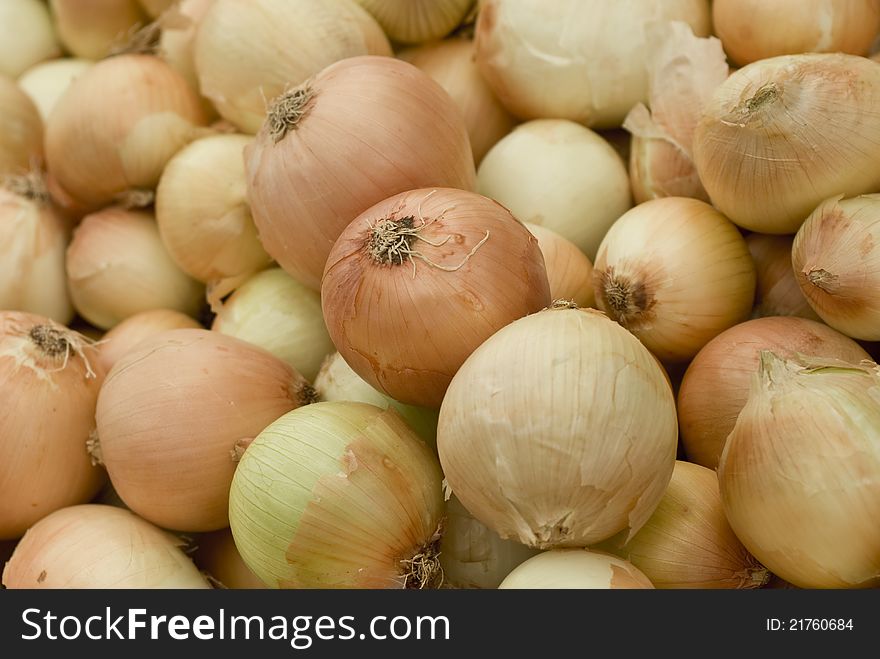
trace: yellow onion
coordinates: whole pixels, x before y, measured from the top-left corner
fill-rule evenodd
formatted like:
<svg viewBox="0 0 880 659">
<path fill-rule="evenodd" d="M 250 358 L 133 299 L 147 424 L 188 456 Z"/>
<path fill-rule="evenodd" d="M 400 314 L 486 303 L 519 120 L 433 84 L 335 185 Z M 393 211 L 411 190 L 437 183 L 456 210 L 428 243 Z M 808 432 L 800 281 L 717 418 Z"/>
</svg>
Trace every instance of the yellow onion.
<svg viewBox="0 0 880 659">
<path fill-rule="evenodd" d="M 163 13 L 169 9 L 175 4 L 176 0 L 138 0 L 143 9 L 150 17 L 155 19 L 160 17 Z"/>
<path fill-rule="evenodd" d="M 624 163 L 612 147 L 596 133 L 570 121 L 549 119 L 528 122 L 519 126 L 495 145 L 481 162 L 477 178 L 477 188 L 480 193 L 500 202 L 522 221 L 547 227 L 570 241 L 592 259 L 604 235 L 616 219 L 631 207 L 630 183 Z"/>
<path fill-rule="evenodd" d="M 443 580 L 437 554 L 443 509 L 442 475 L 434 455 L 394 411 L 354 402 L 321 402 L 288 413 L 266 428 L 247 449 L 234 475 L 230 493 L 229 516 L 234 540 L 247 566 L 271 588 L 422 588 L 438 586 Z"/>
<path fill-rule="evenodd" d="M 611 228 L 601 244 L 595 263 L 594 280 L 597 306 L 632 332 L 661 360 L 673 362 L 690 360 L 711 338 L 748 317 L 753 305 L 756 277 L 754 265 L 744 240 L 735 226 L 708 204 L 694 199 L 671 197 L 643 203 L 622 216 Z"/>
<path fill-rule="evenodd" d="M 17 539 L 33 524 L 53 511 L 66 506 L 87 502 L 98 492 L 104 480 L 104 471 L 93 466 L 86 449 L 86 444 L 95 428 L 95 404 L 104 373 L 97 361 L 95 351 L 82 337 L 47 318 L 22 312 L 0 311 L 0 426 L 0 448 L 3 458 L 0 462 L 0 539 Z"/>
<path fill-rule="evenodd" d="M 59 55 L 60 49 L 56 39 L 50 15 L 45 3 L 38 0 L 3 0 L 0 4 L 0 75 L 15 78 L 34 65 Z"/>
<path fill-rule="evenodd" d="M 67 289 L 65 261 L 68 233 L 64 222 L 51 206 L 41 179 L 37 176 L 15 177 L 0 181 L 0 309 L 26 311 L 45 316 L 65 325 L 72 319 L 73 311 Z"/>
<path fill-rule="evenodd" d="M 718 472 L 725 512 L 734 531 L 749 551 L 774 573 L 801 588 L 841 588 L 880 586 L 880 446 L 880 370 L 873 361 L 857 365 L 833 360 L 811 359 L 785 360 L 767 351 L 762 352 L 760 369 L 753 375 L 748 399 L 725 446 Z"/>
<path fill-rule="evenodd" d="M 837 359 L 855 363 L 868 358 L 868 354 L 855 342 L 825 325 L 811 320 L 794 317 L 767 317 L 744 322 L 722 333 L 712 340 L 697 354 L 685 373 L 678 396 L 678 410 L 682 444 L 688 460 L 712 469 L 716 468 L 725 442 L 747 400 L 751 377 L 758 367 L 760 351 L 771 350 L 784 357 L 793 357 L 799 354 Z"/>
<path fill-rule="evenodd" d="M 819 317 L 809 304 L 800 289 L 792 267 L 792 251 L 793 237 L 758 234 L 750 234 L 745 239 L 756 266 L 757 281 L 755 307 L 752 314 L 756 317 L 777 316 L 796 316 L 819 321 Z"/>
<path fill-rule="evenodd" d="M 233 589 L 265 589 L 266 587 L 247 566 L 244 562 L 239 553 L 230 530 L 225 529 L 202 535 L 197 542 L 197 548 L 193 556 L 195 563 L 210 576 L 212 580 L 224 588 Z"/>
<path fill-rule="evenodd" d="M 246 151 L 249 201 L 264 248 L 287 272 L 311 288 L 320 289 L 321 276 L 333 243 L 355 217 L 392 195 L 422 187 L 433 186 L 473 189 L 475 182 L 474 166 L 464 121 L 449 95 L 425 74 L 410 64 L 390 58 L 356 57 L 331 65 L 305 85 L 288 91 L 275 101 L 263 129 Z"/>
<path fill-rule="evenodd" d="M 0 74 L 0 178 L 10 175 L 21 175 L 40 165 L 43 158 L 43 125 L 36 107 L 27 94 L 10 78 Z"/>
<path fill-rule="evenodd" d="M 193 316 L 200 310 L 204 297 L 204 288 L 179 270 L 163 246 L 156 223 L 150 213 L 112 207 L 86 217 L 77 228 L 67 252 L 66 266 L 70 293 L 76 310 L 87 320 L 99 328 L 109 329 L 134 314 L 151 309 L 173 309 Z"/>
<path fill-rule="evenodd" d="M 539 552 L 512 540 L 502 540 L 497 534 L 473 517 L 454 496 L 447 503 L 446 515 L 440 547 L 440 560 L 444 573 L 444 584 L 452 588 L 477 589 L 495 589 L 513 569 Z"/>
<path fill-rule="evenodd" d="M 99 352 L 99 361 L 108 373 L 114 364 L 126 354 L 136 348 L 140 343 L 168 330 L 188 328 L 198 329 L 202 327 L 196 320 L 180 312 L 167 309 L 153 309 L 135 314 L 125 319 L 104 335 L 97 347 Z"/>
<path fill-rule="evenodd" d="M 551 298 L 571 300 L 581 307 L 591 307 L 595 305 L 595 298 L 593 290 L 593 271 L 591 262 L 577 246 L 551 229 L 536 224 L 526 223 L 526 227 L 538 241 L 544 260 L 549 282 Z"/>
<path fill-rule="evenodd" d="M 192 142 L 170 160 L 163 171 L 156 193 L 156 219 L 163 242 L 169 254 L 181 270 L 197 280 L 209 285 L 209 296 L 221 298 L 255 272 L 269 266 L 271 261 L 260 244 L 247 201 L 243 151 L 252 138 L 243 135 L 227 134 L 206 137 Z"/>
<path fill-rule="evenodd" d="M 511 322 L 548 305 L 551 299 L 545 267 L 537 241 L 504 207 L 475 193 L 446 188 L 414 190 L 389 198 L 364 212 L 345 229 L 329 255 L 322 285 L 322 309 L 334 345 L 354 371 L 374 387 L 402 403 L 438 408 L 451 378 L 470 353 L 497 330 Z"/>
<path fill-rule="evenodd" d="M 535 548 L 582 547 L 604 540 L 627 528 L 632 536 L 648 519 L 661 499 L 673 471 L 678 434 L 673 393 L 663 369 L 645 347 L 630 333 L 597 311 L 571 308 L 561 304 L 509 324 L 483 343 L 456 373 L 442 403 L 438 428 L 438 453 L 451 491 L 477 519 L 500 535 Z"/>
<path fill-rule="evenodd" d="M 90 60 L 71 58 L 61 58 L 37 64 L 23 73 L 18 81 L 19 86 L 26 92 L 36 106 L 43 121 L 47 120 L 58 101 L 75 79 L 90 68 L 94 64 Z"/>
<path fill-rule="evenodd" d="M 880 150 L 863 147 L 880 141 L 880 67 L 866 58 L 839 54 L 805 54 L 762 59 L 735 72 L 718 88 L 706 108 L 694 136 L 694 156 L 700 178 L 714 205 L 737 225 L 760 233 L 779 234 L 795 233 L 809 214 L 823 201 L 837 194 L 853 195 L 880 190 Z"/>
<path fill-rule="evenodd" d="M 227 509 L 229 488 L 239 453 L 270 423 L 290 410 L 314 401 L 314 392 L 298 372 L 266 351 L 231 337 L 202 329 L 175 329 L 159 334 L 125 354 L 111 370 L 99 396 L 96 414 L 100 456 L 120 497 L 135 513 L 165 528 L 193 531 L 217 530 L 228 525 Z"/>
<path fill-rule="evenodd" d="M 59 186 L 78 202 L 97 208 L 134 191 L 150 191 L 155 187 L 166 164 L 177 151 L 198 135 L 197 127 L 207 121 L 199 99 L 183 77 L 157 56 L 128 54 L 116 56 L 97 63 L 73 82 L 54 110 L 46 132 L 46 157 L 49 171 Z"/>
<path fill-rule="evenodd" d="M 809 216 L 795 238 L 792 250 L 792 262 L 796 278 L 801 290 L 817 314 L 829 325 L 853 338 L 872 341 L 880 340 L 880 194 L 869 194 L 850 199 L 833 198 L 823 203 Z"/>
<path fill-rule="evenodd" d="M 446 36 L 462 23 L 476 0 L 354 0 L 366 9 L 378 22 L 389 38 L 398 43 L 408 44 L 421 43 Z"/>
<path fill-rule="evenodd" d="M 183 542 L 175 536 L 152 525 L 128 511 L 111 506 L 91 504 L 68 507 L 55 512 L 41 520 L 28 530 L 3 572 L 3 585 L 12 589 L 205 589 L 211 587 L 191 560 L 181 549 Z"/>
<path fill-rule="evenodd" d="M 513 128 L 515 121 L 499 102 L 482 77 L 473 59 L 473 42 L 461 37 L 427 44 L 398 53 L 398 57 L 414 65 L 426 73 L 444 88 L 464 115 L 475 163 L 479 164 L 489 149 Z"/>
<path fill-rule="evenodd" d="M 315 378 L 325 357 L 335 350 L 322 316 L 320 295 L 296 281 L 278 267 L 253 275 L 224 302 L 217 312 L 212 329 L 221 333 L 241 339 L 264 349 L 291 365 L 310 382 Z"/>
<path fill-rule="evenodd" d="M 686 22 L 699 37 L 710 33 L 710 9 L 708 0 L 614 0 L 556 0 L 550 12 L 546 0 L 483 0 L 476 28 L 476 59 L 486 80 L 507 108 L 521 119 L 563 118 L 602 128 L 619 127 L 634 104 L 648 100 L 646 29 L 655 23 L 677 20 Z"/>
<path fill-rule="evenodd" d="M 742 545 L 727 522 L 721 500 L 717 476 L 712 470 L 687 462 L 677 461 L 668 487 L 655 512 L 638 533 L 627 542 L 625 538 L 613 538 L 597 547 L 627 560 L 644 573 L 657 589 L 746 589 L 762 587 L 770 575 Z"/>
<path fill-rule="evenodd" d="M 391 55 L 390 46 L 380 27 L 368 13 L 351 0 L 235 0 L 215 0 L 199 24 L 195 44 L 195 63 L 202 93 L 213 102 L 219 113 L 243 132 L 255 134 L 265 119 L 267 103 L 290 88 L 298 85 L 336 61 L 360 55 Z M 357 111 L 364 111 L 359 101 Z"/>
<path fill-rule="evenodd" d="M 159 39 L 158 54 L 185 78 L 194 90 L 200 91 L 199 81 L 194 59 L 195 39 L 198 27 L 215 0 L 179 0 L 171 11 L 163 17 L 160 23 L 162 27 Z"/>
<path fill-rule="evenodd" d="M 740 67 L 755 61 L 783 55 L 813 52 L 840 52 L 866 56 L 880 29 L 880 4 L 874 0 L 715 0 L 712 7 L 714 28 L 731 60 Z"/>
<path fill-rule="evenodd" d="M 109 55 L 114 49 L 123 46 L 136 30 L 146 24 L 149 19 L 137 0 L 49 0 L 56 29 L 61 42 L 67 50 L 76 57 L 97 60 Z"/>
<path fill-rule="evenodd" d="M 615 556 L 596 551 L 588 551 L 584 549 L 563 549 L 544 552 L 526 561 L 512 571 L 500 584 L 499 589 L 653 589 L 651 582 L 637 567 Z"/>
</svg>

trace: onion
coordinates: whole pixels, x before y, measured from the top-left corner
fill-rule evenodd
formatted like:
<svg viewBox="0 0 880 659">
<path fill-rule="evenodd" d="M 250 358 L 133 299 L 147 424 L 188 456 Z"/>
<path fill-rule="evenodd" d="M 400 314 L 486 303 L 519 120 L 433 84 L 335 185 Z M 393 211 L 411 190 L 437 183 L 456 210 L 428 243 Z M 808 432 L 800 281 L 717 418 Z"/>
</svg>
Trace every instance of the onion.
<svg viewBox="0 0 880 659">
<path fill-rule="evenodd" d="M 574 244 L 592 260 L 603 237 L 615 220 L 631 207 L 630 183 L 624 162 L 610 145 L 597 134 L 570 121 L 549 119 L 532 121 L 521 125 L 495 145 L 482 161 L 478 173 L 478 191 L 506 206 L 521 221 L 548 227 Z"/>
<path fill-rule="evenodd" d="M 224 296 L 255 272 L 269 266 L 271 261 L 260 244 L 247 202 L 243 150 L 252 138 L 241 135 L 216 135 L 197 140 L 185 147 L 169 161 L 162 174 L 156 194 L 156 218 L 162 240 L 172 258 L 181 270 L 197 280 L 207 284 L 217 298 Z"/>
<path fill-rule="evenodd" d="M 134 191 L 153 190 L 167 161 L 182 147 L 197 136 L 196 126 L 204 124 L 206 119 L 198 97 L 179 74 L 157 57 L 146 55 L 120 55 L 99 62 L 75 80 L 56 107 L 46 130 L 46 155 L 49 171 L 59 185 L 77 202 L 97 208 Z"/>
<path fill-rule="evenodd" d="M 114 364 L 141 343 L 167 330 L 190 328 L 201 328 L 200 324 L 189 316 L 177 311 L 166 309 L 153 309 L 135 314 L 125 319 L 108 332 L 103 338 L 98 346 L 99 352 L 99 361 L 108 373 Z"/>
<path fill-rule="evenodd" d="M 600 552 L 581 549 L 568 549 L 545 552 L 526 561 L 512 571 L 499 586 L 500 589 L 653 589 L 651 582 L 638 568 L 620 558 Z"/>
<path fill-rule="evenodd" d="M 182 540 L 146 522 L 130 512 L 116 507 L 92 504 L 64 508 L 42 519 L 27 532 L 3 572 L 3 584 L 11 589 L 206 589 L 211 587 L 182 549 Z"/>
<path fill-rule="evenodd" d="M 245 562 L 264 583 L 273 588 L 420 588 L 437 586 L 442 577 L 436 552 L 443 509 L 440 468 L 431 452 L 394 411 L 354 402 L 321 402 L 288 413 L 263 431 L 245 453 L 235 473 L 230 494 L 230 522 L 235 541 Z"/>
<path fill-rule="evenodd" d="M 689 360 L 713 337 L 748 317 L 753 305 L 756 278 L 754 265 L 742 236 L 727 219 L 706 203 L 694 199 L 670 197 L 646 202 L 629 211 L 616 222 L 602 242 L 595 262 L 594 277 L 597 306 L 632 332 L 661 360 L 673 362 Z"/>
<path fill-rule="evenodd" d="M 47 120 L 58 101 L 75 79 L 89 69 L 94 64 L 90 60 L 71 58 L 62 58 L 38 64 L 24 72 L 18 80 L 18 84 L 28 95 L 36 106 L 43 121 Z"/>
<path fill-rule="evenodd" d="M 827 324 L 854 338 L 872 341 L 880 340 L 880 194 L 870 194 L 851 199 L 833 198 L 820 205 L 808 218 L 797 234 L 792 249 L 792 262 L 799 286 L 811 306 Z"/>
<path fill-rule="evenodd" d="M 387 35 L 395 42 L 406 44 L 421 43 L 446 36 L 464 21 L 475 0 L 355 0 L 373 15 Z"/>
<path fill-rule="evenodd" d="M 714 27 L 732 61 L 739 66 L 775 56 L 813 52 L 841 52 L 866 56 L 880 29 L 880 5 L 874 0 L 752 0 L 716 0 L 713 4 L 713 21 Z"/>
<path fill-rule="evenodd" d="M 475 162 L 479 164 L 491 147 L 512 130 L 515 121 L 499 102 L 483 79 L 473 59 L 473 42 L 461 37 L 423 45 L 397 53 L 398 57 L 418 67 L 441 85 L 455 102 L 464 116 Z"/>
<path fill-rule="evenodd" d="M 322 284 L 322 306 L 329 333 L 338 351 L 354 371 L 374 387 L 403 403 L 438 408 L 451 378 L 471 352 L 502 326 L 550 304 L 549 285 L 538 242 L 503 206 L 474 193 L 446 188 L 415 190 L 391 197 L 363 213 L 344 230 L 329 256 Z"/>
<path fill-rule="evenodd" d="M 324 0 L 215 0 L 199 25 L 195 45 L 195 62 L 202 93 L 212 101 L 221 115 L 246 133 L 256 134 L 266 116 L 266 103 L 292 87 L 298 85 L 336 61 L 359 55 L 391 55 L 390 46 L 380 27 L 367 12 L 350 0 L 335 0 L 329 3 Z M 357 111 L 363 112 L 363 102 L 359 101 Z"/>
<path fill-rule="evenodd" d="M 673 471 L 678 435 L 673 394 L 662 368 L 648 350 L 631 334 L 599 312 L 557 306 L 509 324 L 481 345 L 456 373 L 442 403 L 438 428 L 438 451 L 449 486 L 469 512 L 501 536 L 538 548 L 586 546 L 604 540 L 628 527 L 632 536 L 648 519 L 661 499 Z"/>
<path fill-rule="evenodd" d="M 50 6 L 59 38 L 67 50 L 75 56 L 93 60 L 101 59 L 126 42 L 136 29 L 146 24 L 149 19 L 137 0 L 50 0 Z"/>
<path fill-rule="evenodd" d="M 211 579 L 228 589 L 265 589 L 266 587 L 246 565 L 240 555 L 236 546 L 232 535 L 229 529 L 225 529 L 202 535 L 198 541 L 198 547 L 193 558 L 197 565 L 209 574 Z"/>
<path fill-rule="evenodd" d="M 34 65 L 59 55 L 60 49 L 55 36 L 51 19 L 46 4 L 37 0 L 3 0 L 0 4 L 0 75 L 15 78 Z"/>
<path fill-rule="evenodd" d="M 746 547 L 773 572 L 794 585 L 805 588 L 877 587 L 880 583 L 880 447 L 880 371 L 872 361 L 858 366 L 825 359 L 784 360 L 765 350 L 758 373 L 753 376 L 748 399 L 725 446 L 718 472 L 725 512 L 734 531 Z"/>
<path fill-rule="evenodd" d="M 799 354 L 837 359 L 856 363 L 869 356 L 858 344 L 821 323 L 794 317 L 769 317 L 747 321 L 724 332 L 707 344 L 696 356 L 686 371 L 678 396 L 678 408 L 681 438 L 688 460 L 712 469 L 716 468 L 725 442 L 747 400 L 750 379 L 758 366 L 761 350 L 772 350 L 781 356 L 793 357 Z"/>
<path fill-rule="evenodd" d="M 98 492 L 104 479 L 103 471 L 92 466 L 86 448 L 86 443 L 95 427 L 94 413 L 97 396 L 104 374 L 94 357 L 94 350 L 82 337 L 44 317 L 20 312 L 0 311 L 0 399 L 3 403 L 0 413 L 0 513 L 0 539 L 17 539 L 34 523 L 59 508 L 88 501 Z"/>
<path fill-rule="evenodd" d="M 308 84 L 283 94 L 271 107 L 269 120 L 246 153 L 250 205 L 265 249 L 291 276 L 318 290 L 324 267 L 334 242 L 352 220 L 372 206 L 397 193 L 432 185 L 473 190 L 475 174 L 464 121 L 454 103 L 438 84 L 410 64 L 389 58 L 361 57 L 344 60 L 325 69 Z"/>
<path fill-rule="evenodd" d="M 138 0 L 144 10 L 150 17 L 155 19 L 160 17 L 163 13 L 169 9 L 175 4 L 176 0 Z"/>
<path fill-rule="evenodd" d="M 525 225 L 538 241 L 544 260 L 549 282 L 552 299 L 560 299 L 571 300 L 581 307 L 591 307 L 595 305 L 595 298 L 593 290 L 593 270 L 591 262 L 577 246 L 549 228 L 528 223 Z"/>
<path fill-rule="evenodd" d="M 250 278 L 227 299 L 217 313 L 212 329 L 221 333 L 241 339 L 264 349 L 291 365 L 309 381 L 313 381 L 325 357 L 335 350 L 323 319 L 319 294 L 303 286 L 278 267 L 258 273 Z"/>
<path fill-rule="evenodd" d="M 0 74 L 0 178 L 9 175 L 21 175 L 39 165 L 43 158 L 43 126 L 37 108 L 25 92 L 11 79 Z"/>
<path fill-rule="evenodd" d="M 173 309 L 193 316 L 200 310 L 204 293 L 203 287 L 178 269 L 162 244 L 156 224 L 150 213 L 109 208 L 85 218 L 77 228 L 67 252 L 67 271 L 70 293 L 76 310 L 96 327 L 108 329 L 134 314 L 151 309 Z"/>
<path fill-rule="evenodd" d="M 237 339 L 206 330 L 178 329 L 161 333 L 126 354 L 115 365 L 101 390 L 96 411 L 100 456 L 120 497 L 135 513 L 165 528 L 193 531 L 217 530 L 228 525 L 227 502 L 236 457 L 263 428 L 286 412 L 314 400 L 314 392 L 304 379 L 288 365 L 266 352 Z"/>
<path fill-rule="evenodd" d="M 48 197 L 41 179 L 37 176 L 8 178 L 0 183 L 0 309 L 26 311 L 45 316 L 65 325 L 72 319 L 73 311 L 68 293 L 65 266 L 65 251 L 67 246 L 68 232 L 64 223 L 48 202 Z"/>
<path fill-rule="evenodd" d="M 710 10 L 708 0 L 620 0 L 610 3 L 605 0 L 556 0 L 550 12 L 545 0 L 483 0 L 476 28 L 476 60 L 487 81 L 507 108 L 521 118 L 564 118 L 599 127 L 618 127 L 635 103 L 648 101 L 646 28 L 658 21 L 682 20 L 700 37 L 710 33 Z"/>
<path fill-rule="evenodd" d="M 515 541 L 504 540 L 472 516 L 453 496 L 447 503 L 446 517 L 440 547 L 440 561 L 444 571 L 444 583 L 455 588 L 496 589 L 513 569 L 539 552 Z"/>
<path fill-rule="evenodd" d="M 625 538 L 613 538 L 598 547 L 628 560 L 648 577 L 655 587 L 661 589 L 701 588 L 706 589 L 760 588 L 768 579 L 770 574 L 744 548 L 729 526 L 722 506 L 717 476 L 712 470 L 686 462 L 677 461 L 668 487 L 655 512 L 638 533 L 627 542 Z"/>
<path fill-rule="evenodd" d="M 162 28 L 159 39 L 158 54 L 184 77 L 194 90 L 200 91 L 198 76 L 195 64 L 195 39 L 199 25 L 215 0 L 179 0 L 175 5 L 173 10 L 161 21 Z"/>
<path fill-rule="evenodd" d="M 750 64 L 731 75 L 717 90 L 705 110 L 694 137 L 695 160 L 700 178 L 714 205 L 739 226 L 762 233 L 775 234 L 794 233 L 817 205 L 835 194 L 855 195 L 880 189 L 880 150 L 863 148 L 865 144 L 880 143 L 880 67 L 865 58 L 838 54 L 808 54 L 772 58 Z"/>
<path fill-rule="evenodd" d="M 792 236 L 777 236 L 758 234 L 750 234 L 745 239 L 756 266 L 757 282 L 755 308 L 753 313 L 756 317 L 777 316 L 796 316 L 819 321 L 819 317 L 812 309 L 800 289 L 792 267 Z"/>
</svg>

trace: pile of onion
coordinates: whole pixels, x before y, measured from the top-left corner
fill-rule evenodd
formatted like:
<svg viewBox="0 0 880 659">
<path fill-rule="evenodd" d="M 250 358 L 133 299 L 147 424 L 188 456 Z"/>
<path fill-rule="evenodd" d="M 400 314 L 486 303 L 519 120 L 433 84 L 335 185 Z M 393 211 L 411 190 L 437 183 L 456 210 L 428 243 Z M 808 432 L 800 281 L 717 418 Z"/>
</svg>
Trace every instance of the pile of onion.
<svg viewBox="0 0 880 659">
<path fill-rule="evenodd" d="M 755 305 L 753 312 L 754 317 L 781 316 L 796 316 L 813 320 L 820 320 L 818 314 L 813 310 L 800 288 L 792 266 L 792 255 L 793 237 L 768 235 L 754 233 L 746 236 L 746 242 L 756 266 L 757 279 Z"/>
<path fill-rule="evenodd" d="M 0 75 L 16 78 L 32 66 L 59 55 L 60 50 L 55 35 L 50 15 L 45 3 L 39 0 L 4 0 L 0 5 Z"/>
<path fill-rule="evenodd" d="M 600 552 L 581 549 L 562 549 L 544 552 L 526 561 L 512 571 L 499 586 L 500 589 L 654 589 L 652 583 L 637 567 L 618 557 Z"/>
<path fill-rule="evenodd" d="M 43 158 L 43 125 L 38 111 L 32 100 L 12 79 L 0 74 L 0 177 L 11 175 L 22 175 L 41 163 Z"/>
</svg>

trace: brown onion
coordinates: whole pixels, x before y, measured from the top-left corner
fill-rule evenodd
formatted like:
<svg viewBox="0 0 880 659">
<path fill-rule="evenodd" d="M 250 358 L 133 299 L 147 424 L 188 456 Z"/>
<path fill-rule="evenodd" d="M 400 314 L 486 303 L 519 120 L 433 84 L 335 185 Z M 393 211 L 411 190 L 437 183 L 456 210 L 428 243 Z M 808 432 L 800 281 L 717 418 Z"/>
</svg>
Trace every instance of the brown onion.
<svg viewBox="0 0 880 659">
<path fill-rule="evenodd" d="M 117 361 L 144 341 L 167 330 L 189 328 L 202 328 L 200 324 L 191 317 L 178 311 L 167 309 L 155 309 L 138 313 L 125 319 L 104 335 L 98 346 L 100 361 L 107 373 Z"/>
<path fill-rule="evenodd" d="M 751 234 L 745 238 L 756 267 L 757 279 L 755 306 L 753 315 L 757 317 L 776 316 L 796 316 L 819 321 L 819 317 L 810 305 L 799 287 L 792 265 L 792 236 L 779 236 L 760 234 Z"/>
</svg>

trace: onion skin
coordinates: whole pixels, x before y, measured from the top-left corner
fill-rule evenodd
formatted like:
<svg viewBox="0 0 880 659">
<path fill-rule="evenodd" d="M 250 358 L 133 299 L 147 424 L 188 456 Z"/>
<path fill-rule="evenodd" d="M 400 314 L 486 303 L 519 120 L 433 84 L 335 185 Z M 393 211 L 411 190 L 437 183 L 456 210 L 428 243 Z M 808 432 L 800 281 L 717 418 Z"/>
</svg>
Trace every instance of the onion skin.
<svg viewBox="0 0 880 659">
<path fill-rule="evenodd" d="M 327 328 L 336 347 L 353 370 L 375 388 L 402 403 L 438 408 L 451 379 L 470 353 L 502 326 L 550 304 L 550 291 L 543 259 L 536 239 L 506 209 L 491 200 L 471 192 L 444 188 L 413 190 L 387 199 L 359 216 L 344 231 L 330 253 L 323 279 L 322 305 Z M 376 224 L 388 218 L 399 228 L 406 219 L 418 230 L 418 238 L 410 241 L 410 248 L 423 257 L 384 263 L 369 253 Z"/>
<path fill-rule="evenodd" d="M 197 549 L 193 556 L 194 560 L 198 566 L 209 574 L 211 578 L 227 589 L 266 589 L 265 585 L 247 566 L 241 557 L 235 544 L 234 539 L 229 529 L 225 529 L 202 535 L 197 542 Z"/>
<path fill-rule="evenodd" d="M 868 354 L 855 342 L 825 325 L 811 320 L 793 317 L 768 317 L 744 322 L 719 335 L 699 352 L 686 371 L 678 396 L 678 411 L 682 442 L 689 461 L 712 469 L 716 468 L 727 437 L 734 427 L 737 417 L 747 401 L 751 379 L 759 364 L 759 355 L 762 350 L 771 350 L 782 356 L 805 355 L 838 359 L 853 363 L 869 358 Z"/>
<path fill-rule="evenodd" d="M 10 78 L 0 74 L 0 178 L 7 175 L 20 175 L 29 172 L 35 165 L 39 166 L 43 159 L 43 125 L 36 106 L 27 94 Z"/>
<path fill-rule="evenodd" d="M 18 80 L 18 84 L 31 98 L 37 107 L 43 121 L 46 122 L 58 101 L 73 81 L 92 66 L 93 62 L 88 60 L 72 58 L 61 58 L 38 64 L 24 72 Z"/>
<path fill-rule="evenodd" d="M 746 241 L 756 266 L 757 279 L 756 296 L 756 305 L 752 315 L 756 317 L 779 316 L 795 316 L 820 321 L 819 315 L 814 311 L 801 291 L 792 266 L 792 250 L 793 238 L 789 236 L 777 236 L 758 234 L 751 234 L 746 237 Z"/>
<path fill-rule="evenodd" d="M 374 16 L 388 36 L 397 43 L 408 44 L 421 43 L 444 37 L 456 28 L 465 19 L 475 0 L 355 0 Z"/>
<path fill-rule="evenodd" d="M 188 328 L 198 329 L 202 327 L 198 322 L 189 316 L 180 312 L 168 309 L 155 309 L 138 313 L 124 320 L 106 333 L 98 346 L 99 354 L 99 360 L 104 368 L 105 372 L 109 372 L 113 365 L 126 354 L 136 348 L 140 343 L 168 330 Z"/>
<path fill-rule="evenodd" d="M 545 552 L 526 561 L 512 571 L 500 585 L 498 589 L 653 589 L 654 587 L 648 578 L 633 565 L 615 556 L 597 551 L 589 551 L 582 549 L 566 549 Z"/>
<path fill-rule="evenodd" d="M 69 52 L 78 57 L 95 60 L 108 56 L 113 49 L 124 45 L 127 37 L 131 35 L 133 31 L 149 22 L 149 18 L 136 0 L 49 0 L 56 29 L 61 42 Z"/>
</svg>

